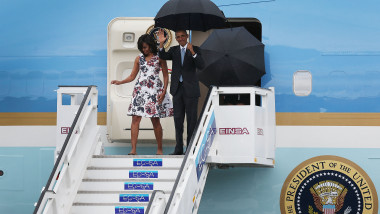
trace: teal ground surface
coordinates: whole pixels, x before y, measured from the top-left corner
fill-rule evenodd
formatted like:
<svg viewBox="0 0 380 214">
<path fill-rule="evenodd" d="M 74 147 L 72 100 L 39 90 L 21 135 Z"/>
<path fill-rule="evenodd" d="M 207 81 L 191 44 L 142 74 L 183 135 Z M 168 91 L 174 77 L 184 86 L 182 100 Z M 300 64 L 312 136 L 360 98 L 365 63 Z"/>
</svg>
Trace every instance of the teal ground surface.
<svg viewBox="0 0 380 214">
<path fill-rule="evenodd" d="M 287 176 L 297 165 L 306 160 L 313 157 L 323 155 L 334 155 L 346 158 L 352 161 L 361 167 L 370 177 L 378 190 L 380 189 L 380 149 L 334 149 L 328 148 L 324 149 L 318 148 L 278 148 L 276 151 L 276 164 L 275 168 L 246 168 L 238 167 L 226 169 L 214 169 L 210 170 L 198 214 L 220 214 L 235 213 L 276 214 L 280 213 L 280 206 L 279 201 L 282 185 Z M 15 148 L 0 148 L 0 169 L 5 173 L 0 178 L 0 214 L 23 214 L 32 213 L 34 209 L 34 203 L 38 200 L 41 189 L 46 183 L 53 165 L 53 160 L 54 148 L 47 148 L 43 147 L 35 148 L 26 147 Z M 126 147 L 111 147 L 105 149 L 105 153 L 109 155 L 118 155 L 127 154 L 130 148 Z M 155 154 L 156 147 L 138 147 L 138 153 L 142 155 L 149 154 Z M 172 152 L 172 148 L 164 147 L 164 154 L 168 154 Z"/>
</svg>

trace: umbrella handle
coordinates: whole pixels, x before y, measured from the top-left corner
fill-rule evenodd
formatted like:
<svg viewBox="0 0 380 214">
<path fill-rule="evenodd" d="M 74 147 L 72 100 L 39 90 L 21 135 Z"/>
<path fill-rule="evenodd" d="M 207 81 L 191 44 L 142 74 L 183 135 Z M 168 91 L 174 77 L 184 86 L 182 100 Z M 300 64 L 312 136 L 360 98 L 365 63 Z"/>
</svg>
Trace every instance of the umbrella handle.
<svg viewBox="0 0 380 214">
<path fill-rule="evenodd" d="M 192 30 L 189 30 L 189 42 L 192 43 Z"/>
</svg>

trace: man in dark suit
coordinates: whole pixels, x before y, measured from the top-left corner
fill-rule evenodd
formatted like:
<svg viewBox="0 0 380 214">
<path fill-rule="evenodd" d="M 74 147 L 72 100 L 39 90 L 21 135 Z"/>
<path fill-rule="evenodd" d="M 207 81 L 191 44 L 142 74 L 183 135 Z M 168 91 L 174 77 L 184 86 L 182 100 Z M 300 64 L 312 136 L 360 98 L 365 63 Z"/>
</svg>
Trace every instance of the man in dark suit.
<svg viewBox="0 0 380 214">
<path fill-rule="evenodd" d="M 163 45 L 166 39 L 163 30 L 159 30 L 158 34 L 160 43 L 159 58 L 166 60 L 172 60 L 172 68 L 170 92 L 173 97 L 173 102 L 174 118 L 176 134 L 176 146 L 174 151 L 171 155 L 183 155 L 183 126 L 185 114 L 187 119 L 187 144 L 189 147 L 189 143 L 197 122 L 197 116 L 198 100 L 200 96 L 200 92 L 198 80 L 196 73 L 196 68 L 201 69 L 204 67 L 204 62 L 201 56 L 199 47 L 195 46 L 188 42 L 188 33 L 184 30 L 180 30 L 175 33 L 175 37 L 179 45 L 171 47 L 166 53 L 164 46 Z"/>
</svg>

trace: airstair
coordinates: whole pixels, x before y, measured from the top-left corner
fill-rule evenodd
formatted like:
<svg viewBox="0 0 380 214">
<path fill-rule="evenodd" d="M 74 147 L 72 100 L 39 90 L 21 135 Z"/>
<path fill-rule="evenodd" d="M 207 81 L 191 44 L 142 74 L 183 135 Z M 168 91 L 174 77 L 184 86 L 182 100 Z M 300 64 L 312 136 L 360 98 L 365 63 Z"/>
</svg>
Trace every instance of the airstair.
<svg viewBox="0 0 380 214">
<path fill-rule="evenodd" d="M 144 155 L 138 156 L 114 156 L 94 155 L 91 160 L 78 191 L 70 213 L 76 213 L 80 214 L 85 213 L 113 213 L 117 214 L 132 213 L 147 213 L 148 205 L 149 201 L 157 191 L 164 194 L 163 200 L 168 200 L 182 162 L 183 156 L 155 156 Z"/>
<path fill-rule="evenodd" d="M 244 87 L 212 87 L 209 91 L 195 131 L 187 148 L 185 156 L 147 155 L 136 156 L 114 155 L 103 155 L 103 143 L 99 128 L 96 124 L 97 118 L 97 91 L 95 86 L 87 87 L 60 87 L 57 92 L 58 98 L 57 118 L 62 118 L 63 124 L 57 121 L 57 139 L 61 138 L 63 133 L 68 132 L 63 144 L 57 144 L 57 156 L 55 165 L 47 184 L 43 189 L 36 205 L 34 213 L 55 214 L 84 214 L 88 213 L 115 214 L 180 214 L 197 213 L 210 168 L 214 166 L 274 166 L 275 130 L 274 88 L 264 89 L 250 86 Z M 71 105 L 65 105 L 61 104 L 63 94 L 71 96 Z M 69 120 L 74 121 L 70 127 L 66 124 Z M 231 103 L 231 98 L 237 100 Z"/>
</svg>

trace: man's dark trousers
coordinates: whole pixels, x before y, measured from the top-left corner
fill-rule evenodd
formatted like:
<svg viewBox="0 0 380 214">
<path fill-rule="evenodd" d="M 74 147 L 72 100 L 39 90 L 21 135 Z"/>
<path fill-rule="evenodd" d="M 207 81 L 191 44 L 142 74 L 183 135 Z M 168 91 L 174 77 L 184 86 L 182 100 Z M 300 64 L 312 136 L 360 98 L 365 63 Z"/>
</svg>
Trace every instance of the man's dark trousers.
<svg viewBox="0 0 380 214">
<path fill-rule="evenodd" d="M 188 146 L 197 122 L 198 97 L 186 97 L 184 93 L 183 83 L 179 83 L 178 87 L 177 92 L 173 97 L 173 101 L 174 119 L 176 134 L 176 139 L 177 143 L 174 152 L 176 154 L 182 154 L 183 152 L 183 138 L 183 127 L 185 114 L 187 119 L 187 144 Z"/>
<path fill-rule="evenodd" d="M 159 51 L 159 58 L 166 60 L 172 60 L 172 68 L 170 92 L 173 97 L 173 102 L 174 120 L 176 132 L 176 146 L 173 154 L 183 154 L 183 125 L 185 114 L 187 119 L 187 144 L 189 147 L 190 140 L 196 125 L 197 119 L 198 98 L 200 97 L 200 92 L 198 78 L 196 74 L 196 68 L 201 69 L 204 67 L 204 62 L 201 56 L 201 52 L 198 46 L 193 46 L 194 50 L 197 55 L 193 57 L 189 50 L 186 50 L 183 63 L 181 61 L 181 51 L 179 45 L 171 47 L 167 53 L 164 48 Z M 181 76 L 183 82 L 179 81 Z"/>
</svg>

